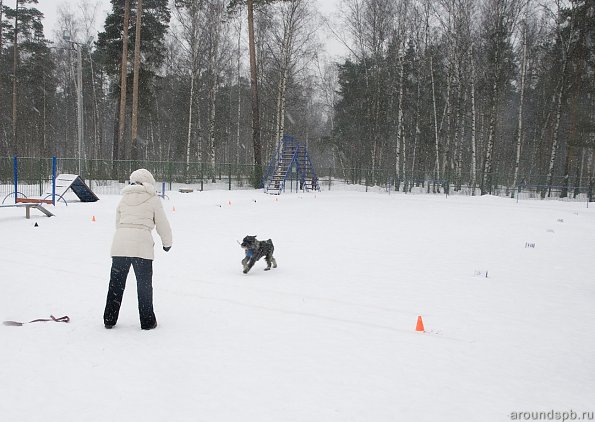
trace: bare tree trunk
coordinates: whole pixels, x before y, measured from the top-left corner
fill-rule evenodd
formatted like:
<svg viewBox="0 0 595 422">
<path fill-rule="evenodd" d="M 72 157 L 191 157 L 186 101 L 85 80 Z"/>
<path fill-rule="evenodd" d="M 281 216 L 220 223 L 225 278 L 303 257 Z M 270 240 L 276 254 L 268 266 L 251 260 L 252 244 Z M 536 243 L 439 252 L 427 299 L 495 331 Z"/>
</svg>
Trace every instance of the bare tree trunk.
<svg viewBox="0 0 595 422">
<path fill-rule="evenodd" d="M 401 139 L 403 130 L 403 95 L 404 91 L 403 87 L 404 71 L 404 66 L 403 59 L 404 52 L 401 52 L 399 60 L 400 64 L 399 75 L 399 99 L 398 104 L 397 127 L 396 145 L 395 166 L 396 183 L 395 188 L 397 191 L 400 190 L 401 172 L 400 166 L 401 158 Z"/>
<path fill-rule="evenodd" d="M 590 172 L 588 177 L 589 181 L 588 198 L 588 200 L 590 203 L 593 199 L 593 190 L 595 183 L 595 149 L 591 148 L 591 152 L 589 160 L 589 166 Z M 591 139 L 594 140 L 595 136 L 591 136 Z"/>
<path fill-rule="evenodd" d="M 413 179 L 409 185 L 409 191 L 411 191 L 411 188 L 415 179 L 417 147 L 419 138 L 420 130 L 419 122 L 420 118 L 421 80 L 420 82 L 421 76 L 421 66 L 414 66 L 415 69 L 418 69 L 416 76 L 417 82 L 416 98 L 415 115 L 415 124 L 413 144 L 412 160 L 411 169 L 411 178 Z"/>
<path fill-rule="evenodd" d="M 430 69 L 432 89 L 433 109 L 434 118 L 435 140 L 435 174 L 436 180 L 440 180 L 440 174 L 439 151 L 439 143 L 438 126 L 436 104 L 435 87 L 433 71 L 433 61 L 431 56 L 430 58 Z"/>
<path fill-rule="evenodd" d="M 562 102 L 565 91 L 566 77 L 566 71 L 568 64 L 570 52 L 574 36 L 575 36 L 574 29 L 575 20 L 574 15 L 575 10 L 573 5 L 572 14 L 573 14 L 572 19 L 568 19 L 569 25 L 570 25 L 568 38 L 565 41 L 561 32 L 560 26 L 557 27 L 561 47 L 562 65 L 560 80 L 556 95 L 557 97 L 556 113 L 553 136 L 547 180 L 547 184 L 548 196 L 551 196 L 551 191 L 556 157 L 559 146 L 558 134 L 559 134 L 561 116 Z M 570 151 L 567 152 L 567 160 L 569 159 Z M 545 195 L 545 189 L 542 193 L 542 199 Z"/>
<path fill-rule="evenodd" d="M 593 201 L 593 187 L 595 184 L 595 149 L 591 148 L 591 154 L 589 157 L 589 189 L 588 193 L 589 197 L 589 202 Z M 591 141 L 595 140 L 595 136 L 591 136 Z"/>
<path fill-rule="evenodd" d="M 46 131 L 47 123 L 47 114 L 46 91 L 46 78 L 44 73 L 43 78 L 43 108 L 42 117 L 43 121 L 42 126 L 42 146 L 41 153 L 45 155 L 48 154 L 47 141 L 47 129 Z M 0 3 L 0 9 L 2 6 Z M 0 46 L 0 52 L 2 51 Z M 1 23 L 1 16 L 0 21 Z"/>
<path fill-rule="evenodd" d="M 213 74 L 213 84 L 210 90 L 209 95 L 209 150 L 211 173 L 211 180 L 214 184 L 216 181 L 215 177 L 216 163 L 215 133 L 216 102 L 216 100 L 218 79 L 217 75 Z"/>
<path fill-rule="evenodd" d="M 548 197 L 551 196 L 551 191 L 553 180 L 553 176 L 558 147 L 558 136 L 560 124 L 562 101 L 564 91 L 565 77 L 565 73 L 567 62 L 568 61 L 564 60 L 561 77 L 561 80 L 558 88 L 557 97 L 556 113 L 550 157 L 547 178 L 547 193 Z M 546 193 L 544 189 L 541 196 L 544 198 Z"/>
<path fill-rule="evenodd" d="M 137 4 L 135 36 L 134 64 L 133 67 L 133 81 L 132 104 L 131 135 L 131 152 L 130 157 L 134 159 L 138 159 L 138 144 L 137 140 L 138 132 L 138 111 L 139 81 L 140 61 L 141 39 L 142 20 L 143 8 L 142 0 L 137 0 Z"/>
<path fill-rule="evenodd" d="M 115 110 L 115 115 L 113 121 L 114 126 L 113 129 L 113 134 L 114 134 L 112 146 L 112 162 L 113 166 L 112 171 L 112 178 L 118 178 L 117 167 L 116 161 L 120 159 L 118 137 L 119 139 L 119 125 L 120 107 L 121 105 L 119 100 L 115 104 L 116 109 Z"/>
<path fill-rule="evenodd" d="M 497 76 L 494 76 L 494 80 L 492 88 L 492 103 L 491 112 L 488 130 L 488 138 L 486 148 L 484 165 L 481 188 L 481 194 L 484 195 L 491 192 L 493 179 L 492 170 L 493 152 L 495 131 L 497 104 Z"/>
<path fill-rule="evenodd" d="M 586 153 L 585 155 L 586 148 L 582 146 L 581 150 L 580 169 L 579 167 L 577 178 L 577 182 L 574 184 L 578 187 L 579 191 L 583 187 L 584 173 L 585 164 L 586 158 Z M 581 192 L 575 192 L 574 198 L 575 197 L 576 199 L 577 194 Z"/>
<path fill-rule="evenodd" d="M 221 36 L 221 17 L 222 10 L 218 3 L 213 10 L 213 25 L 210 30 L 209 55 L 208 73 L 210 81 L 210 85 L 208 97 L 209 98 L 208 115 L 208 148 L 210 163 L 210 170 L 211 182 L 216 183 L 216 153 L 215 134 L 216 104 L 220 74 Z"/>
<path fill-rule="evenodd" d="M 2 45 L 3 45 L 2 40 L 3 32 L 0 28 L 0 68 L 2 68 L 2 50 L 3 52 Z M 2 139 L 4 139 L 6 150 L 6 154 L 10 153 L 9 152 L 9 147 L 8 140 L 6 136 L 1 136 Z M 3 16 L 3 0 L 0 0 L 0 23 L 2 22 Z M 2 116 L 3 112 L 3 110 L 2 112 L 4 102 L 0 102 L 0 116 Z M 2 89 L 1 83 L 0 85 L 0 98 L 3 98 Z M 0 130 L 4 129 L 3 128 L 3 124 L 0 124 Z M 1 148 L 0 151 L 1 153 Z"/>
<path fill-rule="evenodd" d="M 261 150 L 260 127 L 258 88 L 256 54 L 254 34 L 253 0 L 247 0 L 248 18 L 249 47 L 250 61 L 251 86 L 252 94 L 252 119 L 253 139 L 254 159 L 255 169 L 253 182 L 256 187 L 260 185 L 262 177 L 262 163 Z"/>
<path fill-rule="evenodd" d="M 457 142 L 456 153 L 456 173 L 457 187 L 459 191 L 462 186 L 462 164 L 463 144 L 465 137 L 466 122 L 466 118 L 467 114 L 464 108 L 460 113 L 460 121 L 459 125 L 460 129 L 460 136 Z M 464 90 L 463 103 L 463 108 L 467 101 L 467 91 L 465 86 Z"/>
<path fill-rule="evenodd" d="M 511 197 L 514 197 L 518 182 L 518 178 L 520 163 L 521 148 L 523 135 L 522 136 L 523 124 L 523 111 L 525 79 L 526 74 L 527 48 L 527 24 L 525 19 L 523 31 L 523 53 L 521 69 L 521 78 L 520 95 L 518 115 L 518 128 L 516 148 L 516 154 L 514 176 Z"/>
<path fill-rule="evenodd" d="M 452 79 L 450 67 L 447 73 L 447 92 L 444 112 L 441 120 L 440 131 L 441 133 L 445 133 L 444 138 L 444 144 L 442 166 L 443 177 L 445 178 L 447 183 L 450 183 L 450 175 L 451 171 L 450 158 L 450 135 L 451 119 L 452 107 L 451 103 Z M 442 132 L 442 124 L 446 117 L 446 130 Z"/>
<path fill-rule="evenodd" d="M 378 140 L 376 134 L 375 126 L 371 134 L 372 141 L 371 164 L 371 170 L 373 174 L 376 170 L 377 162 Z M 366 113 L 367 117 L 366 121 L 371 122 L 374 114 L 373 109 L 373 100 L 369 100 L 365 102 L 366 104 Z M 368 67 L 364 56 L 364 70 L 366 89 L 366 95 L 370 95 L 370 87 Z"/>
<path fill-rule="evenodd" d="M 275 151 L 278 150 L 284 131 L 286 93 L 287 79 L 289 75 L 289 69 L 291 57 L 293 29 L 294 24 L 293 19 L 295 10 L 293 6 L 292 6 L 288 16 L 284 16 L 283 23 L 283 35 L 281 48 L 279 80 L 277 86 L 276 128 L 274 133 L 275 138 L 273 144 L 275 147 Z"/>
<path fill-rule="evenodd" d="M 90 51 L 89 53 L 89 60 L 91 73 L 91 77 L 93 100 L 93 120 L 94 152 L 94 158 L 99 158 L 101 151 L 101 138 L 99 134 L 99 110 L 96 92 L 96 86 L 94 70 L 93 65 L 93 61 L 91 60 Z"/>
<path fill-rule="evenodd" d="M 472 195 L 475 195 L 475 191 L 477 182 L 477 157 L 476 134 L 476 115 L 475 92 L 475 68 L 472 53 L 470 48 L 471 77 L 471 84 L 470 88 L 471 94 L 471 114 L 472 118 L 471 131 L 471 177 Z"/>
<path fill-rule="evenodd" d="M 277 90 L 277 96 L 276 125 L 274 145 L 276 151 L 280 144 L 284 131 L 285 108 L 286 86 L 289 70 L 289 66 L 291 46 L 291 37 L 289 25 L 284 29 L 284 34 L 281 51 L 281 66 Z"/>
<path fill-rule="evenodd" d="M 153 148 L 153 154 L 152 152 L 153 157 L 160 157 L 161 160 L 164 156 L 159 152 L 161 151 L 157 151 L 157 146 L 155 142 L 155 138 L 154 133 L 155 132 L 154 127 L 154 121 L 153 114 L 149 114 L 149 118 L 150 136 L 151 144 Z"/>
<path fill-rule="evenodd" d="M 455 112 L 454 123 L 453 145 L 453 149 L 451 161 L 451 170 L 454 172 L 449 179 L 455 178 L 455 190 L 460 190 L 460 161 L 459 161 L 461 146 L 460 148 L 461 139 L 464 134 L 464 115 L 461 110 L 462 106 L 462 97 L 464 89 L 463 85 L 460 67 L 456 73 L 457 75 L 457 95 Z"/>
<path fill-rule="evenodd" d="M 127 77 L 128 55 L 128 32 L 130 9 L 130 0 L 125 0 L 123 24 L 122 50 L 120 80 L 120 96 L 118 126 L 118 135 L 116 144 L 114 146 L 114 155 L 117 154 L 118 158 L 122 158 L 121 150 L 128 151 L 128 147 L 123 148 L 125 126 L 126 122 L 126 111 L 127 89 Z M 130 155 L 126 155 L 124 158 L 129 159 Z"/>
<path fill-rule="evenodd" d="M 402 136 L 402 149 L 401 153 L 402 163 L 401 177 L 403 181 L 403 191 L 407 193 L 407 178 L 406 174 L 407 152 L 407 138 L 406 133 L 403 129 Z"/>
<path fill-rule="evenodd" d="M 194 69 L 191 69 L 191 74 L 190 95 L 188 113 L 187 143 L 186 144 L 186 174 L 189 175 L 190 165 L 191 144 L 192 136 L 192 122 L 193 114 L 194 92 L 195 78 Z"/>
<path fill-rule="evenodd" d="M 236 166 L 239 166 L 240 162 L 240 156 L 241 134 L 240 130 L 241 126 L 241 28 L 242 28 L 240 19 L 239 24 L 238 32 L 237 63 L 237 93 L 238 97 L 237 112 L 237 134 L 236 157 Z"/>
<path fill-rule="evenodd" d="M 285 132 L 285 121 L 286 99 L 286 92 L 288 73 L 288 68 L 286 67 L 283 71 L 281 77 L 278 95 L 278 106 L 277 119 L 278 123 L 277 128 L 276 144 L 278 145 Z"/>
<path fill-rule="evenodd" d="M 566 155 L 565 160 L 563 176 L 563 180 L 561 185 L 561 189 L 560 198 L 564 198 L 568 197 L 568 193 L 570 181 L 569 175 L 570 171 L 571 164 L 573 160 L 573 154 L 574 150 L 571 144 L 571 139 L 568 137 L 567 142 Z"/>
<path fill-rule="evenodd" d="M 199 109 L 197 113 L 197 117 L 196 121 L 197 125 L 197 134 L 198 132 L 197 141 L 197 161 L 202 164 L 200 164 L 202 167 L 203 155 L 203 131 L 201 118 L 200 111 L 200 106 Z"/>
</svg>

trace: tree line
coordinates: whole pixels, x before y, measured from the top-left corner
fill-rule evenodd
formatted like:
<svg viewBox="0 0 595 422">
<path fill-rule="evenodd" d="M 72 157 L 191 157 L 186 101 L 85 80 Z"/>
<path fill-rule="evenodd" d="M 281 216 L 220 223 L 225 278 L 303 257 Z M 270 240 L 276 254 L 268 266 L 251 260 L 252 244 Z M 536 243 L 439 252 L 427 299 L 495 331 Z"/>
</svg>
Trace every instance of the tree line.
<svg viewBox="0 0 595 422">
<path fill-rule="evenodd" d="M 489 194 L 495 186 L 538 186 L 544 196 L 554 187 L 566 197 L 572 187 L 593 185 L 595 134 L 595 0 L 391 0 L 340 0 L 333 22 L 321 17 L 313 0 L 111 0 L 111 9 L 99 33 L 94 35 L 93 0 L 81 0 L 81 10 L 60 10 L 59 35 L 53 43 L 46 38 L 43 15 L 35 8 L 38 0 L 15 0 L 13 8 L 0 1 L 0 156 L 56 156 L 109 160 L 151 160 L 202 163 L 214 169 L 216 163 L 254 166 L 256 173 L 272 154 L 283 134 L 290 134 L 307 143 L 317 167 L 335 167 L 345 174 L 354 169 L 364 171 L 375 184 L 391 183 L 398 190 L 406 190 L 425 179 L 459 188 L 464 185 Z M 323 51 L 321 28 L 327 28 L 348 52 L 346 58 L 331 57 Z"/>
<path fill-rule="evenodd" d="M 465 184 L 488 194 L 497 184 L 514 188 L 530 184 L 539 188 L 543 196 L 558 188 L 562 196 L 567 196 L 570 186 L 593 184 L 593 149 L 595 145 L 595 82 L 594 73 L 595 1 L 473 0 L 345 0 L 344 20 L 352 57 L 339 66 L 339 98 L 334 108 L 333 143 L 339 157 L 349 167 L 392 168 L 397 188 L 407 189 L 418 177 L 449 181 L 456 187 Z"/>
</svg>

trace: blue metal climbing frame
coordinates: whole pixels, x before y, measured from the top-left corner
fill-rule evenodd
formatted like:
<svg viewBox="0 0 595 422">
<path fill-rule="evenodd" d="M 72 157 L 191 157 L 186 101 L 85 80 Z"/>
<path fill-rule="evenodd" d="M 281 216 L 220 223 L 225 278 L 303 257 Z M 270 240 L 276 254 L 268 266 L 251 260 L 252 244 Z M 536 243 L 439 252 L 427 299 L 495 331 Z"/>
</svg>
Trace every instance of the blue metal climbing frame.
<svg viewBox="0 0 595 422">
<path fill-rule="evenodd" d="M 316 174 L 308 153 L 306 146 L 298 142 L 292 136 L 284 135 L 276 150 L 273 154 L 271 158 L 264 174 L 263 180 L 264 192 L 271 194 L 279 194 L 286 191 L 287 187 L 292 191 L 313 191 L 320 190 Z"/>
</svg>

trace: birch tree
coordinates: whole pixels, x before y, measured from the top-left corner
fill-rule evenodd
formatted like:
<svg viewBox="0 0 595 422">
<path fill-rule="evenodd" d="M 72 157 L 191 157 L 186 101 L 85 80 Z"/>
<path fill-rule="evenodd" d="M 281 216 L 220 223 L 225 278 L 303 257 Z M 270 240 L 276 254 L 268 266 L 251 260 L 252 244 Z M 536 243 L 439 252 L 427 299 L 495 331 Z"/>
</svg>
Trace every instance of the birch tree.
<svg viewBox="0 0 595 422">
<path fill-rule="evenodd" d="M 490 109 L 487 144 L 486 143 L 481 189 L 482 195 L 492 192 L 494 171 L 494 146 L 497 135 L 497 129 L 499 105 L 500 98 L 506 85 L 510 82 L 512 61 L 510 57 L 511 52 L 510 37 L 517 18 L 517 8 L 518 4 L 516 0 L 489 0 L 486 5 L 484 21 L 486 44 L 486 51 L 488 55 L 489 73 L 491 81 Z"/>
<path fill-rule="evenodd" d="M 346 0 L 345 5 L 347 11 L 343 19 L 351 41 L 350 51 L 361 64 L 365 86 L 365 98 L 362 98 L 361 108 L 366 118 L 364 145 L 360 144 L 355 147 L 359 149 L 366 148 L 362 153 L 370 157 L 371 172 L 374 174 L 380 160 L 385 140 L 389 134 L 381 134 L 382 121 L 381 114 L 388 104 L 383 104 L 388 72 L 383 66 L 389 44 L 391 34 L 394 35 L 395 23 L 395 2 L 388 0 Z M 395 97 L 394 90 L 397 84 L 392 82 L 389 86 L 389 92 Z M 393 36 L 393 41 L 399 38 Z M 395 150 L 397 146 L 393 143 Z"/>
<path fill-rule="evenodd" d="M 559 133 L 562 111 L 563 96 L 566 94 L 567 74 L 567 69 L 575 32 L 575 28 L 576 18 L 575 13 L 576 9 L 572 6 L 571 14 L 561 22 L 557 22 L 556 29 L 561 60 L 561 67 L 555 95 L 556 100 L 554 124 L 551 149 L 547 177 L 547 195 L 550 196 L 553 183 L 554 171 L 559 145 Z M 558 10 L 555 16 L 560 16 L 561 5 L 559 1 L 557 2 Z M 542 192 L 542 199 L 546 194 L 546 188 Z M 568 27 L 568 31 L 561 31 Z"/>
<path fill-rule="evenodd" d="M 227 38 L 225 33 L 229 28 L 223 21 L 225 6 L 223 0 L 211 0 L 207 6 L 207 21 L 209 28 L 205 35 L 207 39 L 206 44 L 208 63 L 207 75 L 209 80 L 208 97 L 209 110 L 208 125 L 209 140 L 208 151 L 212 181 L 215 182 L 216 148 L 215 133 L 216 101 L 220 80 L 224 64 L 228 62 L 229 48 L 225 41 Z"/>
<path fill-rule="evenodd" d="M 0 69 L 4 68 L 3 67 L 3 13 L 4 9 L 3 4 L 3 0 L 0 0 Z M 1 137 L 4 139 L 6 154 L 8 154 L 9 149 L 8 138 L 4 129 L 4 125 L 1 119 L 3 115 L 3 102 L 0 102 L 0 133 L 4 136 Z M 0 98 L 3 98 L 3 88 L 0 80 Z M 0 152 L 0 156 L 5 155 Z"/>
<path fill-rule="evenodd" d="M 189 174 L 191 157 L 192 145 L 195 138 L 195 128 L 194 130 L 195 118 L 199 121 L 200 117 L 195 109 L 196 82 L 200 75 L 202 64 L 203 51 L 201 49 L 202 32 L 206 26 L 204 10 L 204 1 L 177 1 L 175 4 L 176 17 L 181 27 L 179 34 L 179 45 L 184 49 L 185 67 L 188 71 L 190 80 L 190 86 L 187 113 L 187 123 L 185 149 L 186 174 Z M 201 163 L 202 157 L 202 146 L 200 141 L 201 137 L 200 132 L 198 135 L 198 143 L 196 147 L 196 160 Z"/>
<path fill-rule="evenodd" d="M 475 95 L 476 91 L 475 84 L 476 76 L 473 52 L 473 43 L 469 50 L 469 61 L 471 69 L 470 82 L 471 112 L 471 154 L 470 172 L 471 174 L 471 187 L 472 195 L 475 195 L 477 184 L 477 151 L 476 130 L 477 126 L 476 119 L 476 106 Z"/>
<path fill-rule="evenodd" d="M 397 46 L 398 54 L 398 93 L 398 100 L 396 122 L 395 157 L 395 189 L 400 191 L 400 183 L 402 179 L 406 161 L 404 155 L 406 145 L 404 137 L 403 118 L 403 98 L 405 93 L 404 84 L 405 71 L 404 66 L 405 51 L 407 42 L 406 27 L 407 24 L 409 1 L 403 0 L 397 6 L 398 8 L 396 13 L 393 33 L 395 38 L 394 41 Z"/>
<path fill-rule="evenodd" d="M 512 185 L 511 196 L 514 198 L 516 188 L 517 190 L 520 163 L 523 134 L 523 111 L 525 88 L 525 80 L 527 68 L 527 25 L 528 13 L 530 6 L 530 0 L 525 5 L 525 16 L 522 25 L 522 55 L 520 81 L 520 89 L 518 113 L 517 124 L 517 129 L 516 150 L 514 170 L 514 176 Z"/>
<path fill-rule="evenodd" d="M 274 143 L 276 151 L 285 131 L 285 125 L 287 94 L 289 80 L 296 77 L 295 73 L 300 61 L 308 61 L 314 56 L 307 53 L 312 45 L 313 28 L 309 24 L 313 17 L 311 11 L 311 0 L 292 0 L 287 2 L 276 4 L 273 10 L 276 16 L 276 24 L 272 34 L 271 42 L 266 43 L 276 64 L 277 81 L 276 86 L 276 98 Z"/>
</svg>

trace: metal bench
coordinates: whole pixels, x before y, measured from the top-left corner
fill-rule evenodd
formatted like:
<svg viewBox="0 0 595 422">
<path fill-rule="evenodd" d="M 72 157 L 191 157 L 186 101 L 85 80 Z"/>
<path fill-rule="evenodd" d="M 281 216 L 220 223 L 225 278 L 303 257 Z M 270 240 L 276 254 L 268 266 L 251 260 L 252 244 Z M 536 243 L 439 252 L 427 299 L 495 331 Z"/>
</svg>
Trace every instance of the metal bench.
<svg viewBox="0 0 595 422">
<path fill-rule="evenodd" d="M 0 205 L 0 208 L 16 207 L 21 208 L 25 207 L 26 213 L 26 219 L 30 219 L 31 207 L 37 209 L 43 213 L 48 217 L 55 216 L 48 209 L 44 208 L 43 204 L 51 203 L 51 201 L 36 199 L 21 198 L 17 198 L 17 203 L 11 204 L 4 204 Z"/>
</svg>

